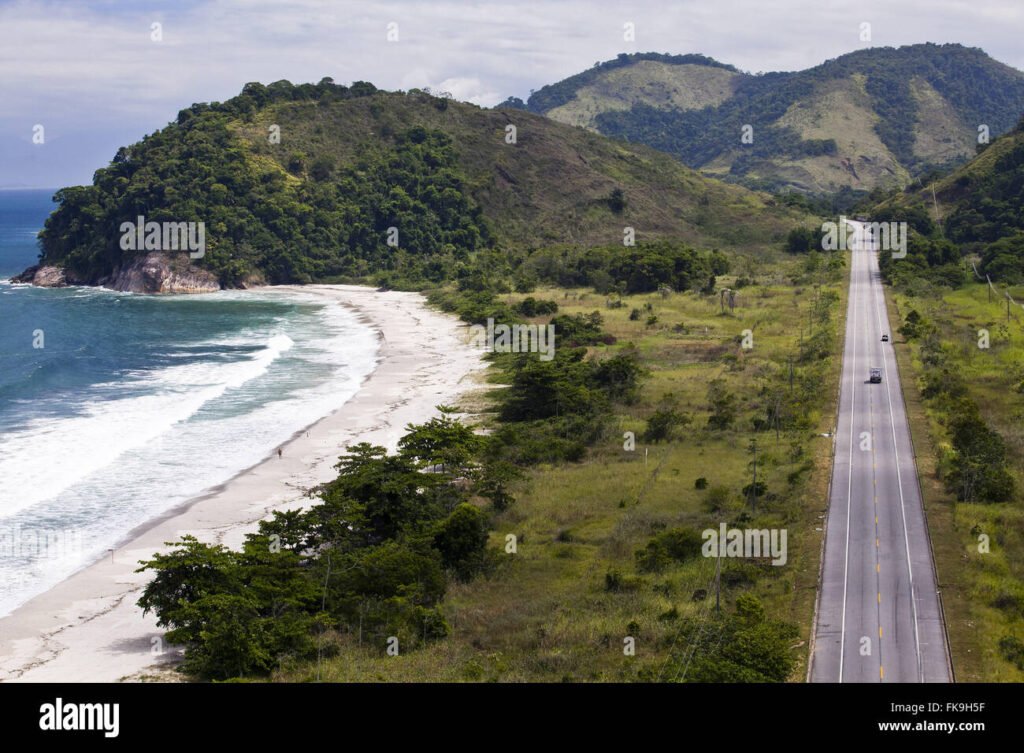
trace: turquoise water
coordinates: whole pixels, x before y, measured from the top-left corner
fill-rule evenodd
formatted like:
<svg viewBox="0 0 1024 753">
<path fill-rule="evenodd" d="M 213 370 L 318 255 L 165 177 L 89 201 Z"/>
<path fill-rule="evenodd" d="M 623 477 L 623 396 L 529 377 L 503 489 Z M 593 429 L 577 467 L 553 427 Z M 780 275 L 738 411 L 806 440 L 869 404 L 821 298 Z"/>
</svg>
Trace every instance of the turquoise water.
<svg viewBox="0 0 1024 753">
<path fill-rule="evenodd" d="M 348 310 L 307 293 L 286 291 L 235 291 L 193 296 L 144 296 L 87 288 L 40 289 L 0 282 L 0 616 L 105 553 L 135 527 L 221 483 L 264 458 L 296 432 L 339 407 L 354 392 L 376 362 L 376 335 Z M 0 191 L 0 273 L 5 279 L 37 260 L 36 235 L 51 208 L 50 192 Z"/>
</svg>

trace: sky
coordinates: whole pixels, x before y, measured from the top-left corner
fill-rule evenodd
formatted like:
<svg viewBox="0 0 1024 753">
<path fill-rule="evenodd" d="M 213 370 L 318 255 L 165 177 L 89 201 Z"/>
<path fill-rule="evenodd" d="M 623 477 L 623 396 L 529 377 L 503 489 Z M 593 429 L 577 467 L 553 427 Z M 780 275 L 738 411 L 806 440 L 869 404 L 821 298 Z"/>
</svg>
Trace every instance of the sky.
<svg viewBox="0 0 1024 753">
<path fill-rule="evenodd" d="M 562 79 L 624 52 L 701 53 L 749 72 L 804 69 L 863 47 L 954 42 L 981 48 L 997 60 L 1024 70 L 1024 0 L 567 0 L 472 2 L 453 0 L 165 0 L 0 0 L 0 187 L 52 187 L 90 183 L 94 170 L 107 164 L 118 148 L 162 127 L 193 102 L 230 99 L 249 81 L 315 82 L 328 75 L 340 84 L 362 79 L 384 89 L 432 88 L 483 106 L 491 106 L 511 95 L 527 98 L 531 90 Z M 870 23 L 871 41 L 860 40 L 863 23 Z M 625 39 L 625 24 L 633 24 L 635 39 Z"/>
</svg>

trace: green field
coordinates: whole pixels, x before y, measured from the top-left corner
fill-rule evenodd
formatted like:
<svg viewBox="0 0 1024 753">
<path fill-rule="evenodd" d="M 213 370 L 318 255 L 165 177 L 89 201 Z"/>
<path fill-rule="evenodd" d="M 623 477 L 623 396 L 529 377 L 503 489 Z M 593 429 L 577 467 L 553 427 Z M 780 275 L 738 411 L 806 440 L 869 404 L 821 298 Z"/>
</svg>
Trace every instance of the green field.
<svg viewBox="0 0 1024 753">
<path fill-rule="evenodd" d="M 1020 624 L 1024 608 L 1024 515 L 1017 499 L 985 504 L 957 502 L 945 483 L 946 462 L 951 450 L 943 411 L 922 398 L 920 384 L 928 368 L 920 359 L 920 343 L 895 338 L 910 415 L 955 670 L 958 681 L 1023 681 L 1024 672 L 1004 657 L 998 646 L 1006 636 L 1024 637 Z M 1016 475 L 1018 494 L 1024 477 L 1024 323 L 1024 309 L 1011 306 L 1009 321 L 1005 301 L 993 296 L 990 302 L 986 284 L 974 284 L 930 298 L 891 294 L 890 312 L 896 324 L 913 308 L 934 325 L 952 369 L 960 374 L 987 424 L 1005 439 L 1011 473 Z M 979 347 L 980 330 L 988 330 L 990 348 Z M 980 551 L 982 535 L 989 537 L 989 552 Z M 1016 300 L 1024 299 L 1024 291 L 1019 288 L 1010 291 Z"/>
<path fill-rule="evenodd" d="M 715 559 L 699 557 L 651 573 L 639 570 L 636 555 L 658 533 L 682 525 L 701 530 L 726 522 L 739 527 L 787 529 L 788 562 L 775 568 L 766 560 L 723 559 L 721 579 L 722 612 L 729 614 L 741 593 L 756 594 L 770 617 L 796 626 L 788 648 L 795 662 L 788 679 L 801 682 L 805 677 L 827 497 L 832 428 L 840 363 L 838 353 L 846 293 L 842 270 L 806 272 L 804 260 L 786 259 L 737 293 L 735 310 L 723 309 L 719 294 L 672 293 L 607 298 L 588 290 L 538 289 L 531 296 L 558 302 L 560 315 L 599 311 L 617 344 L 591 348 L 591 358 L 603 358 L 633 342 L 650 372 L 638 403 L 618 409 L 607 437 L 591 448 L 583 463 L 534 466 L 516 491 L 517 501 L 505 511 L 494 513 L 491 546 L 500 556 L 491 574 L 450 588 L 443 607 L 452 632 L 448 638 L 392 658 L 378 646 L 361 645 L 358 634 L 335 634 L 323 661 L 283 667 L 273 678 L 282 681 L 582 681 L 685 680 L 696 639 L 692 630 L 721 631 L 714 604 Z M 673 442 L 643 442 L 646 421 L 668 396 L 693 422 Z M 709 384 L 716 379 L 735 400 L 735 419 L 729 429 L 709 429 Z M 768 487 L 755 505 L 740 492 L 752 477 L 751 441 L 757 439 L 758 479 Z M 780 405 L 780 432 L 770 424 L 752 428 L 774 402 Z M 815 333 L 828 351 L 823 359 L 806 348 Z M 624 449 L 626 431 L 636 433 L 635 450 Z M 635 656 L 623 655 L 626 637 L 635 639 Z M 753 348 L 743 348 L 743 330 L 751 330 Z M 733 277 L 720 277 L 718 290 L 735 285 Z M 509 535 L 515 536 L 516 553 L 506 554 Z M 792 391 L 789 385 L 789 358 L 794 362 Z M 694 488 L 699 477 L 707 480 L 706 489 Z M 509 293 L 508 303 L 526 297 Z M 485 428 L 494 419 L 479 416 Z"/>
</svg>

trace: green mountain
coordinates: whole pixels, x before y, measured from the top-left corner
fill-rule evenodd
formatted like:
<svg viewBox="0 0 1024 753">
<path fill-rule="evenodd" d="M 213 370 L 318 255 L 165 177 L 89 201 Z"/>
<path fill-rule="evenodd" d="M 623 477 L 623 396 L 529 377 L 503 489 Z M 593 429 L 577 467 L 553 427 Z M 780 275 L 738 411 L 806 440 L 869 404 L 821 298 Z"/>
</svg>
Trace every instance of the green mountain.
<svg viewBox="0 0 1024 753">
<path fill-rule="evenodd" d="M 907 221 L 920 235 L 917 259 L 911 244 L 911 261 L 928 270 L 945 264 L 941 249 L 956 249 L 955 259 L 959 260 L 961 253 L 978 255 L 978 271 L 1001 283 L 1018 284 L 1024 282 L 1024 118 L 1012 131 L 989 144 L 972 160 L 937 180 L 917 184 L 893 195 L 875 207 L 871 214 L 878 219 L 892 221 Z"/>
<path fill-rule="evenodd" d="M 820 193 L 902 186 L 932 168 L 957 165 L 973 155 L 980 125 L 987 126 L 992 137 L 1008 131 L 1024 111 L 1024 73 L 991 59 L 982 50 L 955 45 L 922 44 L 897 48 L 871 48 L 850 53 L 803 71 L 752 75 L 699 55 L 622 54 L 587 71 L 536 91 L 524 105 L 528 110 L 630 142 L 643 143 L 669 153 L 704 172 L 755 187 Z M 751 127 L 749 143 L 743 141 L 745 125 Z"/>
<path fill-rule="evenodd" d="M 60 205 L 42 232 L 42 265 L 61 267 L 70 282 L 128 285 L 137 277 L 172 274 L 140 264 L 145 250 L 123 248 L 122 224 L 143 216 L 147 222 L 204 222 L 206 254 L 182 272 L 180 254 L 174 257 L 186 289 L 202 288 L 203 279 L 188 276 L 188 269 L 205 270 L 217 286 L 336 280 L 370 277 L 396 284 L 451 279 L 465 273 L 474 256 L 487 251 L 525 251 L 553 244 L 622 246 L 625 227 L 634 227 L 637 241 L 666 239 L 706 247 L 761 249 L 778 242 L 798 218 L 766 196 L 706 178 L 665 155 L 647 147 L 629 145 L 530 113 L 484 109 L 420 91 L 388 94 L 360 81 L 347 88 L 325 79 L 318 84 L 248 84 L 240 95 L 224 103 L 198 104 L 179 113 L 176 122 L 120 151 L 109 166 L 96 172 L 93 186 L 65 188 L 57 194 Z"/>
</svg>

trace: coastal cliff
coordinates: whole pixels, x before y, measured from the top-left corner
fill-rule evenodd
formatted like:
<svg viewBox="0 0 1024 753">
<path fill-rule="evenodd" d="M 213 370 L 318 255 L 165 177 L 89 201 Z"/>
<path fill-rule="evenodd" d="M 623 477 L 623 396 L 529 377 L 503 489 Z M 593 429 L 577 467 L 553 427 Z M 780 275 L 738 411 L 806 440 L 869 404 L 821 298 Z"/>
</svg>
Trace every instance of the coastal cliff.
<svg viewBox="0 0 1024 753">
<path fill-rule="evenodd" d="M 173 257 L 161 252 L 153 252 L 135 258 L 123 267 L 117 268 L 110 276 L 94 280 L 76 278 L 73 272 L 51 265 L 32 266 L 11 280 L 15 282 L 28 283 L 42 287 L 65 287 L 71 285 L 98 285 L 119 291 L 150 294 L 197 293 L 214 292 L 220 290 L 221 286 L 216 276 L 208 271 L 189 264 L 181 257 Z"/>
</svg>

